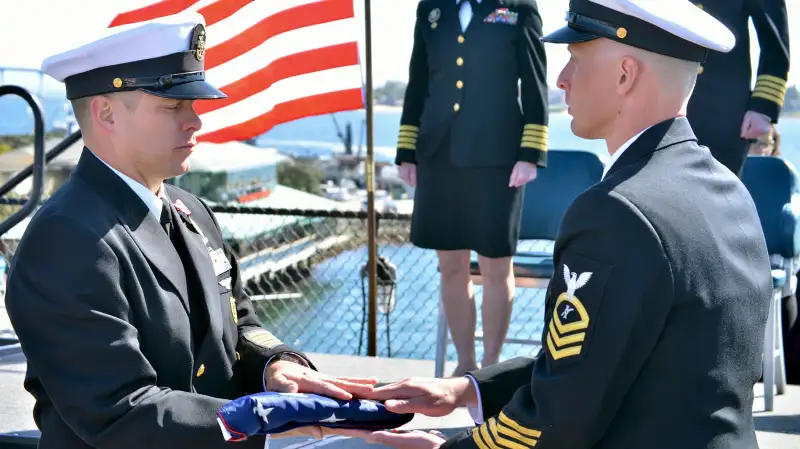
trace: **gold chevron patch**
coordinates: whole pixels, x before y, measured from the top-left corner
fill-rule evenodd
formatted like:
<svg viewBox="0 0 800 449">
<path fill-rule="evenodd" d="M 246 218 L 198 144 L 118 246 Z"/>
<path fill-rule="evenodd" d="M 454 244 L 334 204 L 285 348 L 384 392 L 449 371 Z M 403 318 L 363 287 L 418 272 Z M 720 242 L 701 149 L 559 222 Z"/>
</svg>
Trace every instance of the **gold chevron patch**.
<svg viewBox="0 0 800 449">
<path fill-rule="evenodd" d="M 416 150 L 416 145 L 418 137 L 419 128 L 417 126 L 409 125 L 400 125 L 399 130 L 398 137 L 398 141 L 397 148 L 400 149 L 412 150 Z"/>
<path fill-rule="evenodd" d="M 779 77 L 771 75 L 760 75 L 757 78 L 755 87 L 752 94 L 752 98 L 761 98 L 776 103 L 778 106 L 783 107 L 785 96 L 787 89 L 787 81 Z"/>
<path fill-rule="evenodd" d="M 529 428 L 508 417 L 503 411 L 496 417 L 492 417 L 482 425 L 472 431 L 472 437 L 476 444 L 481 449 L 526 449 L 536 446 L 541 435 L 541 431 Z"/>
<path fill-rule="evenodd" d="M 568 296 L 568 292 L 563 292 L 557 299 L 552 318 L 548 326 L 547 341 L 547 346 L 552 358 L 556 360 L 580 354 L 586 337 L 586 332 L 590 322 L 590 318 L 584 306 L 576 296 Z"/>
</svg>

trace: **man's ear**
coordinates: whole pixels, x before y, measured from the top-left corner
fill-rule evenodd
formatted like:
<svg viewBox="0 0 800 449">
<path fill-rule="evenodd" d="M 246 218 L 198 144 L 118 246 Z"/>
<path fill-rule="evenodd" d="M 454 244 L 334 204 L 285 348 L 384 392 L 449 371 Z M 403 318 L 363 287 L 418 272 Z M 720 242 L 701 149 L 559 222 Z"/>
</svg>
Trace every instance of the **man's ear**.
<svg viewBox="0 0 800 449">
<path fill-rule="evenodd" d="M 114 129 L 115 120 L 114 113 L 114 109 L 110 98 L 101 95 L 93 97 L 90 102 L 90 108 L 92 120 L 96 125 L 101 127 L 111 133 Z"/>
<path fill-rule="evenodd" d="M 619 65 L 619 76 L 617 82 L 617 93 L 620 95 L 626 95 L 632 90 L 637 80 L 641 67 L 640 62 L 631 56 L 625 56 L 621 58 Z"/>
</svg>

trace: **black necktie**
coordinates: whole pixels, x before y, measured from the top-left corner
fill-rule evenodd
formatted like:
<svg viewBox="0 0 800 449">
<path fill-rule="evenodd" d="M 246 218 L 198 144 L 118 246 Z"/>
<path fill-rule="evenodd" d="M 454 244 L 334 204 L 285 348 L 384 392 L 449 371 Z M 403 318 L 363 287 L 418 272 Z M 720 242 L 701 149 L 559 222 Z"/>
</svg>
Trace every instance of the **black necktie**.
<svg viewBox="0 0 800 449">
<path fill-rule="evenodd" d="M 162 227 L 165 231 L 170 238 L 173 229 L 173 225 L 169 201 L 165 197 L 161 197 L 162 207 L 160 219 L 160 223 Z"/>
</svg>

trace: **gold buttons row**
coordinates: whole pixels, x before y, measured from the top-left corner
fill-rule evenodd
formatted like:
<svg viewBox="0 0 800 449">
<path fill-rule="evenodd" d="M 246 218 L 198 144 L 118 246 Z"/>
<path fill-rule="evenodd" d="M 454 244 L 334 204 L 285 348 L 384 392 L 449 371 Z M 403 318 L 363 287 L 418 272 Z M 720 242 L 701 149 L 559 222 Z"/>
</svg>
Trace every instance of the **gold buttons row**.
<svg viewBox="0 0 800 449">
<path fill-rule="evenodd" d="M 461 57 L 457 57 L 456 62 L 457 66 L 463 66 L 465 60 Z M 456 41 L 460 44 L 462 44 L 466 41 L 463 35 L 459 35 Z M 462 89 L 464 84 L 462 80 L 457 80 L 456 85 L 457 89 Z M 460 109 L 460 103 L 455 103 L 453 107 L 454 112 L 458 112 Z"/>
</svg>

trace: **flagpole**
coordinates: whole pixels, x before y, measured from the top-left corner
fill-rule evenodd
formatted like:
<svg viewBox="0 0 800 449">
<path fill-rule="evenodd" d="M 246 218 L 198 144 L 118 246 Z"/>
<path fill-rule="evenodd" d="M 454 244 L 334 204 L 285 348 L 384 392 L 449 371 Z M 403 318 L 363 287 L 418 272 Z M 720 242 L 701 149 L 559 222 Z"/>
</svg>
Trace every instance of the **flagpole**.
<svg viewBox="0 0 800 449">
<path fill-rule="evenodd" d="M 367 148 L 365 164 L 367 191 L 368 259 L 369 285 L 368 318 L 368 333 L 367 356 L 377 357 L 377 288 L 376 269 L 377 247 L 375 210 L 374 197 L 375 179 L 374 154 L 373 91 L 372 58 L 371 11 L 371 0 L 364 0 L 366 63 L 366 126 Z"/>
</svg>

